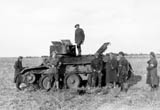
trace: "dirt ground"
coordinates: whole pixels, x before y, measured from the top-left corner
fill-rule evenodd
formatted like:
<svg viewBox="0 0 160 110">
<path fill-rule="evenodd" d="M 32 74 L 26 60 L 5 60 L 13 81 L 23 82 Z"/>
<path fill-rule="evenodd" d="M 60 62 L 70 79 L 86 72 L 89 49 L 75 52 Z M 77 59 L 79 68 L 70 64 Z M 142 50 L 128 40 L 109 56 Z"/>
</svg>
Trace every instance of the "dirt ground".
<svg viewBox="0 0 160 110">
<path fill-rule="evenodd" d="M 142 80 L 137 84 L 131 87 L 127 93 L 123 92 L 119 93 L 117 97 L 112 96 L 112 91 L 108 94 L 89 94 L 79 95 L 75 93 L 70 90 L 53 91 L 47 92 L 41 90 L 37 91 L 17 91 L 13 82 L 13 76 L 14 72 L 13 65 L 16 59 L 14 58 L 0 58 L 0 110 L 159 110 L 160 108 L 160 90 L 159 90 L 155 92 L 150 92 L 150 88 L 145 84 L 146 76 L 146 66 L 147 66 L 146 62 L 149 58 L 128 58 L 128 59 L 131 63 L 133 67 L 135 74 L 140 75 L 142 76 Z M 23 65 L 28 66 L 35 66 L 40 64 L 41 60 L 40 58 L 26 58 L 28 59 L 24 59 L 24 61 Z M 158 68 L 159 72 L 160 70 L 160 65 Z"/>
</svg>

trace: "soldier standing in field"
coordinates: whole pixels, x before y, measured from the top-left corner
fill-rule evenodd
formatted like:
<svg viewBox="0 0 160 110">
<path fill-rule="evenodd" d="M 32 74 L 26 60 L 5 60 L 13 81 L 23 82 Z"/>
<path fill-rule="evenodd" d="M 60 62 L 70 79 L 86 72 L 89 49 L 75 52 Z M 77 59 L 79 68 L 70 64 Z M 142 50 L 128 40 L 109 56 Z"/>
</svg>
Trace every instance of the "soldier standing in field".
<svg viewBox="0 0 160 110">
<path fill-rule="evenodd" d="M 110 57 L 108 53 L 106 54 L 107 62 L 105 64 L 105 82 L 107 87 L 109 87 L 110 83 Z"/>
<path fill-rule="evenodd" d="M 103 60 L 102 55 L 96 54 L 95 53 L 95 57 L 91 62 L 91 67 L 93 72 L 92 73 L 91 80 L 92 78 L 92 86 L 95 87 L 96 86 L 96 82 L 97 80 L 96 80 L 98 76 L 98 88 L 99 87 L 101 87 L 102 79 L 102 74 L 103 64 Z"/>
<path fill-rule="evenodd" d="M 78 56 L 82 55 L 81 54 L 81 45 L 83 44 L 85 37 L 85 35 L 83 29 L 81 29 L 79 24 L 76 24 L 75 27 L 76 28 L 75 33 L 75 43 L 77 44 Z"/>
<path fill-rule="evenodd" d="M 123 90 L 127 91 L 126 85 L 127 77 L 129 69 L 129 63 L 127 59 L 125 58 L 125 54 L 123 52 L 119 52 L 119 56 L 118 69 L 119 82 L 120 84 L 121 90 Z"/>
<path fill-rule="evenodd" d="M 154 52 L 150 52 L 150 60 L 146 63 L 148 63 L 147 72 L 148 70 L 146 83 L 149 84 L 150 88 L 151 86 L 151 91 L 156 90 L 158 88 L 159 84 L 159 78 L 157 74 L 157 67 L 158 63 Z"/>
<path fill-rule="evenodd" d="M 49 68 L 46 72 L 47 73 L 52 74 L 55 80 L 53 87 L 54 88 L 59 89 L 59 69 L 61 65 L 60 59 L 57 55 L 57 52 L 53 51 L 52 54 L 52 56 L 50 58 L 50 62 L 49 66 L 48 64 Z"/>
<path fill-rule="evenodd" d="M 18 76 L 20 73 L 24 68 L 22 65 L 22 61 L 23 57 L 21 56 L 20 55 L 14 65 L 15 72 L 14 75 L 14 83 L 16 83 L 16 85 L 17 89 L 21 89 L 19 88 L 20 84 L 21 81 L 19 81 L 23 79 L 18 78 Z"/>
<path fill-rule="evenodd" d="M 115 87 L 116 86 L 117 78 L 118 80 L 117 76 L 118 62 L 116 58 L 113 53 L 111 53 L 109 54 L 110 58 L 110 66 L 109 70 L 110 82 L 113 83 L 113 87 Z"/>
</svg>

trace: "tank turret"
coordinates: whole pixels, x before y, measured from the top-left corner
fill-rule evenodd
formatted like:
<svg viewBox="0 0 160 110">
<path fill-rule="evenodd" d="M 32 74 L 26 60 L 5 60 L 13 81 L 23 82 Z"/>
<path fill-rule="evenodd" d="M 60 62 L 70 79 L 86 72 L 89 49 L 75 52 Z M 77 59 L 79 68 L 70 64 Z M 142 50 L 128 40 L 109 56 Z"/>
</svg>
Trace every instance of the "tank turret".
<svg viewBox="0 0 160 110">
<path fill-rule="evenodd" d="M 55 52 L 60 55 L 77 56 L 76 55 L 76 46 L 71 43 L 70 40 L 61 40 L 61 42 L 59 41 L 52 41 L 52 45 L 50 47 L 50 57 L 52 54 L 52 52 Z"/>
</svg>

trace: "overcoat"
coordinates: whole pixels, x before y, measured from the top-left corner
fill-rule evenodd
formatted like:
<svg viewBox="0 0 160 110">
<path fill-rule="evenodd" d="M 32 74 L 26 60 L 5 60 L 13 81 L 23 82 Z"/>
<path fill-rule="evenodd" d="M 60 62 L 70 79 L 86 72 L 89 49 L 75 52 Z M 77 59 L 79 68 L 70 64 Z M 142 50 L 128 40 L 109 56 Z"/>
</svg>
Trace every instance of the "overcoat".
<svg viewBox="0 0 160 110">
<path fill-rule="evenodd" d="M 127 79 L 127 77 L 129 69 L 129 63 L 125 57 L 121 57 L 118 63 L 118 76 L 119 74 L 118 80 L 120 83 L 124 83 Z"/>
<path fill-rule="evenodd" d="M 75 43 L 78 45 L 80 45 L 84 42 L 85 36 L 83 29 L 79 28 L 78 27 L 75 31 Z"/>
<path fill-rule="evenodd" d="M 118 65 L 118 61 L 114 58 L 110 60 L 110 64 L 109 71 L 110 82 L 117 82 L 117 73 Z"/>
<path fill-rule="evenodd" d="M 146 63 L 148 63 L 147 72 L 147 78 L 146 83 L 152 86 L 157 85 L 159 85 L 159 78 L 157 74 L 157 67 L 158 63 L 156 59 L 157 58 L 153 58 L 151 59 Z"/>
<path fill-rule="evenodd" d="M 106 78 L 105 81 L 106 79 L 106 84 L 112 82 L 117 82 L 118 78 L 117 76 L 118 62 L 115 58 L 111 59 L 109 58 L 105 65 L 105 68 L 106 72 L 105 70 L 106 74 Z"/>
<path fill-rule="evenodd" d="M 17 60 L 14 65 L 15 72 L 14 73 L 14 82 L 16 82 L 16 78 L 19 73 L 23 70 L 22 62 L 18 60 Z"/>
</svg>

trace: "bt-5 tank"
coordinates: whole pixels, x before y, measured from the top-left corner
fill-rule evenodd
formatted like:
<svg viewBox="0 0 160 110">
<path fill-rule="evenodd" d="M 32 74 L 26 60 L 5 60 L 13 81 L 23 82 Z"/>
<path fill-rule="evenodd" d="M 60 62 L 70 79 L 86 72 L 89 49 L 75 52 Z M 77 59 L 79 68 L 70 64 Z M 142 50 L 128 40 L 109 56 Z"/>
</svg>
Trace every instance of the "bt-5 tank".
<svg viewBox="0 0 160 110">
<path fill-rule="evenodd" d="M 92 72 L 91 66 L 91 62 L 94 58 L 94 55 L 85 55 L 77 56 L 76 53 L 76 46 L 71 44 L 70 40 L 62 40 L 61 42 L 59 41 L 54 41 L 50 47 L 50 52 L 49 61 L 48 63 L 51 64 L 55 61 L 51 60 L 52 58 L 52 53 L 56 53 L 56 54 L 60 59 L 61 64 L 59 68 L 59 72 L 58 73 L 60 77 L 59 80 L 61 87 L 72 88 L 77 88 L 81 86 L 85 82 L 89 83 L 89 77 Z M 50 66 L 42 65 L 41 66 L 33 67 L 24 69 L 18 76 L 17 79 L 20 78 L 22 79 L 15 82 L 19 85 L 24 82 L 27 86 L 31 86 L 35 85 L 42 89 L 49 90 L 52 88 L 55 80 L 54 73 L 47 74 L 46 70 L 47 71 L 49 70 Z M 103 54 L 103 53 L 107 48 L 109 44 L 108 42 L 106 43 L 105 43 L 95 52 L 101 55 Z M 108 60 L 106 56 L 103 55 L 103 59 L 104 63 Z"/>
</svg>

